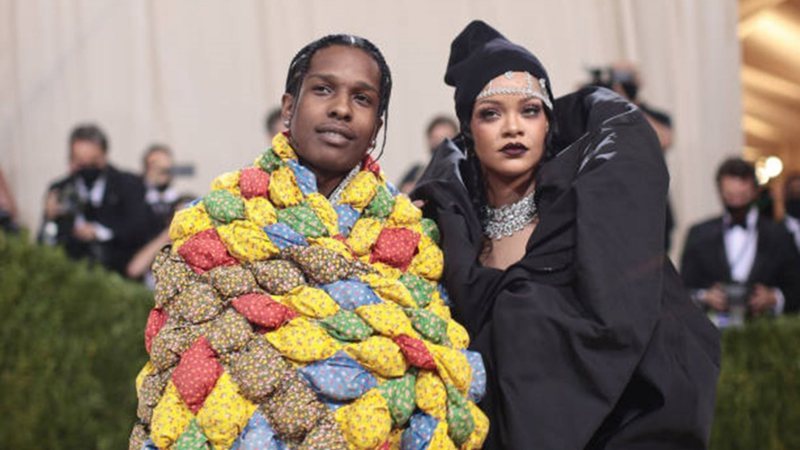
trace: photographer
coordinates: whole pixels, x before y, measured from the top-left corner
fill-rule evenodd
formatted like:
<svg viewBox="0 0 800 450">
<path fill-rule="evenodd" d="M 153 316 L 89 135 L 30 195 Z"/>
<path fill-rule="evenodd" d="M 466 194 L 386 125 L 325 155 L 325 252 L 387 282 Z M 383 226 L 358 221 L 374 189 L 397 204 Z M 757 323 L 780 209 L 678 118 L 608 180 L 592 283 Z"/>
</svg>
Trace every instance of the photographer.
<svg viewBox="0 0 800 450">
<path fill-rule="evenodd" d="M 63 245 L 68 255 L 75 259 L 86 258 L 118 272 L 123 273 L 129 259 L 146 238 L 148 213 L 144 201 L 144 188 L 139 178 L 131 174 L 117 170 L 107 162 L 108 141 L 102 130 L 94 125 L 89 124 L 76 127 L 72 132 L 69 139 L 70 172 L 68 176 L 52 184 L 48 190 L 45 202 L 44 222 L 38 238 L 47 245 Z"/>
<path fill-rule="evenodd" d="M 639 107 L 656 133 L 663 151 L 667 151 L 672 146 L 672 124 L 671 117 L 665 112 L 652 107 L 641 100 L 638 95 L 641 88 L 641 80 L 635 66 L 626 62 L 618 62 L 608 67 L 589 69 L 592 80 L 589 85 L 606 87 L 616 92 Z"/>
<path fill-rule="evenodd" d="M 145 152 L 142 159 L 143 167 L 142 179 L 145 189 L 145 195 L 144 199 L 151 215 L 149 222 L 149 238 L 159 234 L 163 230 L 169 226 L 179 195 L 173 186 L 173 173 L 174 164 L 171 150 L 165 144 L 153 144 Z"/>
<path fill-rule="evenodd" d="M 683 253 L 681 273 L 687 287 L 693 290 L 693 298 L 712 312 L 712 319 L 721 327 L 740 324 L 745 315 L 756 316 L 767 313 L 795 312 L 800 304 L 800 256 L 790 235 L 785 228 L 759 215 L 755 202 L 759 193 L 753 165 L 739 158 L 731 158 L 722 163 L 717 172 L 716 181 L 725 212 L 722 216 L 697 224 L 690 229 Z"/>
</svg>

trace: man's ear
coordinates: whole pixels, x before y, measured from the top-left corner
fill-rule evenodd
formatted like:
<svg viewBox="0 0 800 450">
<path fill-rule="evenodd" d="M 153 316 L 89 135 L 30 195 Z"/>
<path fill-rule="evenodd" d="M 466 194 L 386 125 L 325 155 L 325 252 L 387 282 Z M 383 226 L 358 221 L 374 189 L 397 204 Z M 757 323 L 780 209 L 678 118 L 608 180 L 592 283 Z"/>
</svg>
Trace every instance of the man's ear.
<svg viewBox="0 0 800 450">
<path fill-rule="evenodd" d="M 281 118 L 283 122 L 291 124 L 292 116 L 294 111 L 295 101 L 294 96 L 288 93 L 284 93 L 281 100 Z M 289 126 L 285 127 L 289 129 Z"/>
</svg>

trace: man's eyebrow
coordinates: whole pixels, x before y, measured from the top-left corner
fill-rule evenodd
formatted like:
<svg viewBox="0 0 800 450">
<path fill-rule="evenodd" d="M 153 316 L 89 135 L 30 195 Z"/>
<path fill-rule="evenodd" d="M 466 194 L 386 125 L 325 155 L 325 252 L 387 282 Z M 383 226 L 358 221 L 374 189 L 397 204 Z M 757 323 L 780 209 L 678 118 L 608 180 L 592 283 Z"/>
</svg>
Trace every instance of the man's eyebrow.
<svg viewBox="0 0 800 450">
<path fill-rule="evenodd" d="M 307 78 L 319 78 L 326 82 L 334 84 L 341 79 L 335 75 L 327 73 L 311 73 L 307 75 Z M 376 87 L 371 84 L 363 81 L 359 81 L 355 83 L 356 87 L 362 90 L 368 90 L 376 92 L 380 92 Z"/>
</svg>

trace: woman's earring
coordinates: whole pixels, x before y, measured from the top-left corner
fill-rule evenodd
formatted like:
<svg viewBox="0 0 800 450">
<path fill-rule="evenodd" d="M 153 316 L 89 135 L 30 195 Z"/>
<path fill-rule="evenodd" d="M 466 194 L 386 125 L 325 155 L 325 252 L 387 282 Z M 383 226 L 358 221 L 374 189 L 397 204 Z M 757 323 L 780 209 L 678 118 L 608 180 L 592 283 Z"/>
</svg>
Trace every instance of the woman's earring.
<svg viewBox="0 0 800 450">
<path fill-rule="evenodd" d="M 286 128 L 289 128 L 290 126 L 290 119 L 285 119 L 283 123 Z"/>
</svg>

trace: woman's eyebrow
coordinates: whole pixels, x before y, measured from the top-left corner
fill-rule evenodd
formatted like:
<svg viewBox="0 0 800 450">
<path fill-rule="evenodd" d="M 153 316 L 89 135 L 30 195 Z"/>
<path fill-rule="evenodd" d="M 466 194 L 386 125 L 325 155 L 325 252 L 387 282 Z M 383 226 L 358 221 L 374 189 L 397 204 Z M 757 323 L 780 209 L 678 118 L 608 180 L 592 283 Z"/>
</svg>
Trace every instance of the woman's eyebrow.
<svg viewBox="0 0 800 450">
<path fill-rule="evenodd" d="M 502 102 L 492 99 L 481 99 L 476 102 L 475 106 L 478 106 L 484 104 L 493 104 L 491 105 L 501 106 Z"/>
</svg>

